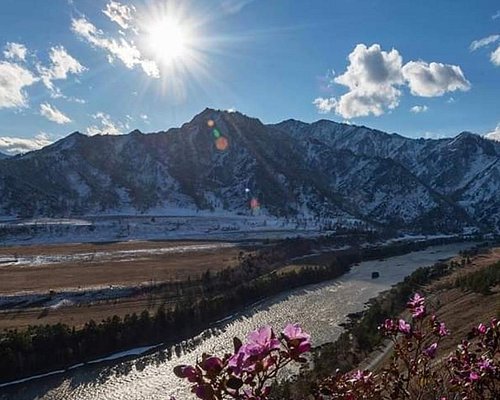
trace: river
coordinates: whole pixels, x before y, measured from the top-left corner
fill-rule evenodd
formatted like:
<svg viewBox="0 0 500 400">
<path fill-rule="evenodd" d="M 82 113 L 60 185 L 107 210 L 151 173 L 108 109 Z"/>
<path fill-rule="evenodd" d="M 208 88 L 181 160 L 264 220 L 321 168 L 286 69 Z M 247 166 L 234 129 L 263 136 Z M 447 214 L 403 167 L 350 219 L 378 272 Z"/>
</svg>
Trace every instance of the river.
<svg viewBox="0 0 500 400">
<path fill-rule="evenodd" d="M 313 345 L 318 345 L 335 340 L 342 331 L 340 324 L 345 321 L 348 314 L 362 310 L 366 302 L 382 291 L 386 290 L 419 267 L 431 265 L 439 260 L 449 258 L 466 248 L 471 247 L 470 242 L 431 247 L 424 250 L 382 260 L 367 261 L 353 267 L 350 272 L 335 280 L 309 286 L 278 295 L 257 304 L 205 331 L 196 337 L 175 346 L 163 347 L 148 355 L 84 366 L 62 373 L 0 388 L 0 400 L 94 400 L 98 399 L 143 400 L 167 399 L 174 394 L 178 400 L 191 399 L 188 388 L 171 372 L 175 365 L 193 363 L 203 352 L 220 354 L 232 347 L 232 336 L 243 338 L 249 331 L 268 323 L 279 330 L 288 322 L 299 322 L 305 330 L 312 334 Z M 380 279 L 371 279 L 372 271 L 380 272 Z"/>
</svg>

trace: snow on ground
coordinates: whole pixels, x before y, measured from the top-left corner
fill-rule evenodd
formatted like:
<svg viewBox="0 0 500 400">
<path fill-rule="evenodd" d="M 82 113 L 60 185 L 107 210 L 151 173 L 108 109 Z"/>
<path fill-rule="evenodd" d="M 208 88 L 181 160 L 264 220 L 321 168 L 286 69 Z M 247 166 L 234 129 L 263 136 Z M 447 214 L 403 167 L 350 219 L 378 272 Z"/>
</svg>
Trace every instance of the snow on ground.
<svg viewBox="0 0 500 400">
<path fill-rule="evenodd" d="M 137 256 L 150 256 L 166 254 L 175 254 L 191 252 L 195 252 L 225 248 L 236 247 L 236 243 L 227 242 L 222 243 L 192 244 L 185 245 L 151 248 L 127 250 L 105 251 L 88 252 L 71 254 L 31 255 L 21 256 L 13 255 L 9 257 L 4 256 L 0 256 L 0 267 L 17 266 L 39 266 L 55 264 L 81 262 L 95 262 L 99 261 L 118 262 L 126 262 L 132 259 L 137 260 Z"/>
<path fill-rule="evenodd" d="M 209 213 L 205 212 L 191 213 L 184 208 L 185 215 L 168 216 L 142 215 L 137 216 L 109 215 L 90 216 L 79 218 L 56 219 L 44 218 L 11 220 L 0 223 L 0 238 L 5 245 L 117 241 L 132 240 L 172 240 L 179 239 L 244 240 L 255 238 L 259 239 L 319 235 L 336 228 L 356 226 L 359 221 L 343 219 L 327 219 L 319 221 L 312 218 L 280 219 L 263 214 L 259 215 L 239 215 L 222 212 Z M 0 265 L 11 261 L 1 259 Z"/>
</svg>

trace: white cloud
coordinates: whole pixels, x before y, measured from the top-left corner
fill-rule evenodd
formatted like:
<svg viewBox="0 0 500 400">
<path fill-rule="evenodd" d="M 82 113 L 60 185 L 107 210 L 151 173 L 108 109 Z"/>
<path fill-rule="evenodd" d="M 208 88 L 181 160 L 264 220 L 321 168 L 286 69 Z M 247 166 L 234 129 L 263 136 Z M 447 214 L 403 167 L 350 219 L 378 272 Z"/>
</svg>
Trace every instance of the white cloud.
<svg viewBox="0 0 500 400">
<path fill-rule="evenodd" d="M 11 42 L 10 42 L 5 45 L 4 55 L 7 59 L 25 61 L 26 56 L 27 52 L 27 48 L 22 44 Z"/>
<path fill-rule="evenodd" d="M 495 35 L 491 35 L 487 37 L 478 40 L 474 40 L 471 44 L 469 48 L 470 48 L 470 51 L 474 51 L 478 49 L 489 45 L 496 42 L 499 38 L 500 40 L 500 35 L 496 34 Z"/>
<path fill-rule="evenodd" d="M 338 98 L 332 97 L 328 98 L 318 97 L 312 102 L 320 113 L 334 112 L 347 119 L 371 115 L 379 116 L 397 107 L 402 94 L 400 87 L 408 85 L 412 95 L 426 97 L 440 96 L 447 92 L 458 90 L 468 90 L 470 85 L 459 66 L 442 64 L 433 62 L 429 64 L 423 61 L 411 61 L 404 65 L 400 54 L 395 48 L 388 52 L 382 50 L 379 44 L 374 44 L 368 47 L 364 44 L 358 44 L 349 55 L 349 64 L 346 71 L 333 79 L 334 83 L 346 86 L 350 90 Z"/>
<path fill-rule="evenodd" d="M 127 68 L 132 69 L 139 65 L 147 75 L 155 78 L 159 78 L 160 74 L 157 64 L 153 61 L 142 58 L 141 52 L 132 44 L 123 38 L 115 39 L 105 37 L 103 32 L 97 28 L 85 18 L 72 19 L 72 31 L 95 47 L 108 51 L 108 58 L 109 62 L 113 62 L 115 58 L 121 60 Z"/>
<path fill-rule="evenodd" d="M 492 140 L 500 141 L 500 123 L 499 123 L 494 130 L 485 134 L 484 136 L 489 139 Z"/>
<path fill-rule="evenodd" d="M 326 113 L 334 110 L 345 118 L 365 116 L 372 114 L 377 116 L 383 114 L 386 108 L 392 109 L 398 106 L 401 93 L 397 86 L 404 82 L 401 74 L 402 58 L 397 50 L 393 49 L 389 52 L 383 51 L 379 45 L 375 44 L 369 47 L 363 44 L 358 44 L 348 57 L 350 63 L 344 73 L 334 78 L 334 82 L 348 87 L 349 91 L 338 99 L 332 98 L 318 98 L 313 102 L 321 113 Z"/>
<path fill-rule="evenodd" d="M 124 5 L 116 1 L 111 0 L 106 6 L 106 9 L 101 11 L 112 21 L 118 24 L 122 29 L 128 29 L 130 25 L 130 21 L 133 19 L 132 15 L 135 10 L 134 5 L 130 6 Z"/>
<path fill-rule="evenodd" d="M 42 103 L 40 106 L 40 114 L 49 120 L 55 122 L 59 124 L 66 124 L 72 122 L 70 118 L 68 117 L 55 107 L 47 103 Z"/>
<path fill-rule="evenodd" d="M 0 137 L 0 151 L 10 154 L 24 153 L 28 151 L 36 150 L 46 146 L 52 143 L 48 135 L 44 133 L 41 133 L 33 138 L 24 138 L 4 136 L 5 137 Z"/>
<path fill-rule="evenodd" d="M 141 114 L 140 117 L 144 122 L 148 124 L 150 123 L 149 118 L 150 117 L 146 114 Z"/>
<path fill-rule="evenodd" d="M 70 55 L 63 46 L 55 46 L 50 49 L 49 57 L 51 62 L 49 67 L 38 66 L 42 81 L 47 88 L 51 91 L 54 97 L 64 97 L 54 85 L 52 81 L 55 80 L 66 80 L 69 74 L 79 75 L 87 69 L 79 63 L 80 62 Z"/>
<path fill-rule="evenodd" d="M 90 136 L 97 135 L 97 134 L 104 135 L 119 135 L 123 133 L 122 130 L 123 126 L 121 124 L 113 122 L 109 115 L 101 112 L 99 112 L 91 116 L 95 119 L 99 121 L 99 124 L 90 126 L 87 128 L 85 133 Z"/>
<path fill-rule="evenodd" d="M 471 86 L 469 81 L 465 77 L 460 67 L 455 65 L 449 65 L 435 62 L 427 63 L 423 61 L 409 61 L 402 69 L 402 73 L 410 88 L 412 94 L 416 96 L 429 97 L 435 97 L 440 96 L 446 93 L 458 90 L 465 91 L 469 90 Z"/>
<path fill-rule="evenodd" d="M 329 113 L 335 111 L 335 110 L 337 106 L 337 100 L 334 98 L 329 98 L 317 97 L 313 102 L 317 109 L 320 114 L 324 114 Z"/>
<path fill-rule="evenodd" d="M 0 62 L 0 108 L 10 108 L 27 107 L 27 100 L 24 88 L 30 86 L 38 80 L 30 71 L 14 63 L 6 62 Z"/>
<path fill-rule="evenodd" d="M 393 109 L 399 104 L 400 91 L 396 86 L 403 83 L 401 72 L 402 58 L 397 50 L 393 49 L 389 52 L 382 51 L 380 45 L 375 44 L 367 48 L 364 44 L 358 44 L 349 56 L 350 63 L 345 73 L 334 78 L 334 82 L 349 87 L 349 92 L 340 97 L 335 109 L 345 118 L 364 116 L 372 114 L 377 116 L 383 114 L 386 108 Z"/>
<path fill-rule="evenodd" d="M 500 10 L 498 10 L 492 17 L 493 21 L 494 20 L 498 18 L 500 18 Z"/>
<path fill-rule="evenodd" d="M 416 105 L 411 108 L 410 111 L 414 113 L 419 113 L 426 112 L 428 109 L 429 108 L 425 105 L 419 106 L 421 105 Z"/>
<path fill-rule="evenodd" d="M 495 65 L 498 66 L 500 66 L 500 46 L 498 46 L 496 50 L 491 53 L 490 58 L 491 62 Z"/>
</svg>

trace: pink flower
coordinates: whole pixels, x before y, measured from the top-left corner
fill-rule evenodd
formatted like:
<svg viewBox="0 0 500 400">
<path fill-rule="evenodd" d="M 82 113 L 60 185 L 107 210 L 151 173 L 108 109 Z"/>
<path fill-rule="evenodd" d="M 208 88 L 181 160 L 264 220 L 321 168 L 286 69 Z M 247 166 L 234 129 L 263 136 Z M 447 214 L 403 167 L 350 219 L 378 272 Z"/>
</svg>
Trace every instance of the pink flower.
<svg viewBox="0 0 500 400">
<path fill-rule="evenodd" d="M 261 360 L 267 356 L 272 351 L 280 348 L 280 341 L 276 339 L 273 330 L 268 326 L 264 326 L 252 332 L 247 336 L 248 342 L 240 347 L 237 353 L 230 357 L 228 361 L 228 366 L 232 369 L 235 374 L 239 375 L 243 372 L 250 372 L 254 370 L 256 360 Z"/>
<path fill-rule="evenodd" d="M 384 323 L 381 328 L 385 330 L 386 332 L 390 332 L 394 330 L 395 326 L 393 320 L 390 319 L 386 319 L 384 322 Z"/>
<path fill-rule="evenodd" d="M 236 354 L 230 357 L 228 361 L 228 367 L 230 367 L 236 375 L 241 375 L 241 373 L 245 371 L 248 372 L 253 371 L 254 365 L 251 360 L 251 356 L 247 350 L 247 345 L 242 345 Z"/>
<path fill-rule="evenodd" d="M 439 336 L 443 337 L 449 334 L 449 330 L 446 327 L 445 323 L 444 322 L 440 322 L 442 323 L 439 323 L 438 332 Z"/>
<path fill-rule="evenodd" d="M 352 383 L 358 382 L 369 383 L 370 380 L 373 374 L 372 372 L 358 370 L 350 374 L 350 379 L 348 380 Z"/>
<path fill-rule="evenodd" d="M 425 297 L 421 296 L 419 293 L 415 293 L 413 297 L 409 299 L 408 306 L 411 307 L 415 307 L 424 305 L 425 301 Z"/>
<path fill-rule="evenodd" d="M 282 333 L 292 354 L 292 358 L 294 358 L 301 354 L 311 350 L 310 335 L 303 331 L 301 327 L 297 324 L 288 324 L 284 329 Z"/>
<path fill-rule="evenodd" d="M 477 331 L 481 334 L 485 334 L 487 330 L 486 324 L 485 326 L 483 323 L 480 323 L 477 328 Z"/>
<path fill-rule="evenodd" d="M 480 377 L 478 373 L 474 371 L 471 371 L 469 375 L 469 379 L 472 381 L 476 381 L 479 380 Z"/>
<path fill-rule="evenodd" d="M 422 317 L 424 316 L 426 312 L 425 305 L 425 297 L 421 296 L 420 294 L 416 293 L 410 300 L 407 304 L 413 317 L 417 319 Z"/>
<path fill-rule="evenodd" d="M 433 343 L 427 348 L 423 350 L 423 352 L 426 356 L 430 358 L 434 358 L 436 354 L 437 348 L 437 343 Z"/>
<path fill-rule="evenodd" d="M 280 345 L 280 341 L 276 339 L 273 331 L 270 326 L 264 326 L 252 332 L 248 335 L 248 341 L 245 350 L 248 354 L 263 357 L 273 350 L 279 349 Z"/>
<path fill-rule="evenodd" d="M 493 366 L 492 365 L 491 360 L 487 359 L 483 359 L 477 363 L 481 371 L 491 371 L 493 370 Z"/>
<path fill-rule="evenodd" d="M 398 328 L 400 332 L 405 334 L 409 334 L 411 330 L 411 325 L 404 320 L 402 319 L 399 320 Z"/>
</svg>

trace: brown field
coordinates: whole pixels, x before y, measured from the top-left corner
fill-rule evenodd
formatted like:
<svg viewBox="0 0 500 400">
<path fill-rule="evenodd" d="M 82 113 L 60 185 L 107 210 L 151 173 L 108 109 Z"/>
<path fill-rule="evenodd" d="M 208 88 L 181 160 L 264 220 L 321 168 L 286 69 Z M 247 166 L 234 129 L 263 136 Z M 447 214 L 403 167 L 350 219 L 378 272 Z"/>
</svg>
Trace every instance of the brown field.
<svg viewBox="0 0 500 400">
<path fill-rule="evenodd" d="M 74 288 L 107 287 L 111 285 L 135 286 L 145 283 L 156 283 L 178 281 L 198 277 L 208 269 L 215 271 L 228 267 L 233 267 L 237 265 L 240 252 L 251 252 L 256 248 L 235 246 L 204 250 L 188 251 L 183 253 L 149 254 L 132 255 L 124 260 L 99 259 L 40 265 L 8 266 L 0 266 L 0 295 L 23 292 L 44 293 Z M 163 302 L 143 293 L 139 296 L 96 302 L 89 304 L 54 309 L 37 307 L 18 310 L 0 310 L 0 329 L 21 328 L 37 324 L 54 324 L 59 322 L 78 327 L 92 319 L 100 321 L 114 315 L 123 316 L 134 312 L 139 313 L 146 309 L 153 312 Z M 156 250 L 179 246 L 213 245 L 213 242 L 125 242 L 121 243 L 21 246 L 0 248 L 0 257 L 48 255 L 66 255 L 85 254 L 105 251 L 112 253 L 142 249 Z"/>
<path fill-rule="evenodd" d="M 24 291 L 43 292 L 68 288 L 79 288 L 115 285 L 132 286 L 151 281 L 160 282 L 180 280 L 197 277 L 208 269 L 215 271 L 236 265 L 239 252 L 245 249 L 237 247 L 226 247 L 217 249 L 190 251 L 183 253 L 149 254 L 130 255 L 125 259 L 118 260 L 105 258 L 92 260 L 90 255 L 86 259 L 50 264 L 39 265 L 5 266 L 0 265 L 0 294 L 10 294 Z M 152 250 L 178 246 L 205 245 L 214 244 L 209 242 L 121 242 L 117 243 L 21 246 L 0 248 L 0 257 L 51 255 L 62 255 L 91 254 L 102 252 L 111 252 L 130 251 L 147 249 Z"/>
</svg>

